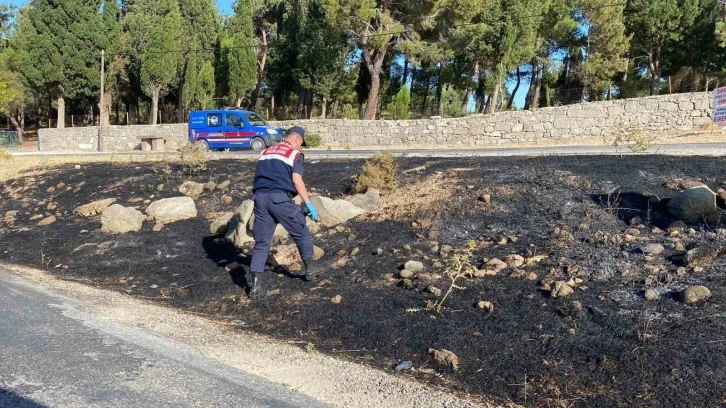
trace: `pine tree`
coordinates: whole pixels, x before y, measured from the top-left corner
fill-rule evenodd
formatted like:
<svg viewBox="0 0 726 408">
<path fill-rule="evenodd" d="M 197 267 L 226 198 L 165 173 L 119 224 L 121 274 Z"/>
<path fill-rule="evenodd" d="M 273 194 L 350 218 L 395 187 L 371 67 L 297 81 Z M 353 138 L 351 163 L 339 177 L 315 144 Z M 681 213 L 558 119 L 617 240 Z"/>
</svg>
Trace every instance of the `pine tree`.
<svg viewBox="0 0 726 408">
<path fill-rule="evenodd" d="M 61 128 L 65 126 L 65 115 L 66 99 L 71 98 L 87 101 L 94 100 L 99 91 L 100 51 L 104 44 L 104 27 L 100 13 L 101 0 L 69 0 L 61 2 L 50 0 L 32 0 L 26 10 L 28 25 L 16 38 L 18 48 L 23 49 L 21 68 L 31 87 L 50 95 L 55 98 L 58 115 L 57 127 Z"/>
<path fill-rule="evenodd" d="M 177 72 L 179 64 L 182 34 L 182 22 L 177 0 L 135 0 L 128 2 L 128 12 L 125 19 L 125 24 L 130 44 L 136 58 L 132 68 L 138 72 L 141 88 L 145 95 L 151 98 L 151 108 L 149 114 L 149 124 L 157 124 L 160 98 L 166 95 L 177 79 Z"/>
<path fill-rule="evenodd" d="M 257 59 L 255 54 L 254 43 L 253 6 L 251 0 L 238 0 L 234 7 L 234 14 L 227 22 L 227 26 L 221 42 L 221 49 L 224 71 L 223 76 L 226 83 L 225 90 L 226 96 L 237 106 L 241 106 L 245 96 L 249 96 L 255 86 L 257 78 Z"/>
</svg>

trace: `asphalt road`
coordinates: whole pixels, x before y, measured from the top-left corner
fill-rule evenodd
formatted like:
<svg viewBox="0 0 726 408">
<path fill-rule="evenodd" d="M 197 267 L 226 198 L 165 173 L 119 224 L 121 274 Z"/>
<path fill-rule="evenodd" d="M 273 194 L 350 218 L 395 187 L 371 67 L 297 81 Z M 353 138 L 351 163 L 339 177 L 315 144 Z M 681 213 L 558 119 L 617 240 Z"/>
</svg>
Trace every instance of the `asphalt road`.
<svg viewBox="0 0 726 408">
<path fill-rule="evenodd" d="M 0 268 L 0 407 L 57 407 L 61 408 L 86 407 L 122 408 L 149 407 L 309 407 L 314 408 L 327 406 L 279 385 L 223 365 L 204 356 L 193 348 L 140 327 L 125 327 L 108 321 L 87 312 L 88 308 L 81 302 L 38 287 Z"/>
<path fill-rule="evenodd" d="M 378 151 L 389 151 L 396 155 L 404 155 L 410 157 L 481 157 L 516 156 L 571 155 L 605 155 L 634 154 L 626 147 L 618 148 L 604 145 L 576 145 L 541 147 L 503 147 L 440 149 L 398 149 L 356 150 L 338 149 L 329 151 L 313 149 L 304 151 L 307 159 L 345 158 L 368 158 Z M 663 144 L 654 146 L 646 152 L 636 154 L 693 155 L 726 156 L 726 143 L 679 143 L 677 144 Z M 132 152 L 110 152 L 106 153 L 90 152 L 12 152 L 16 156 L 33 156 L 44 157 L 67 156 L 95 156 L 99 155 L 114 156 L 127 156 L 160 155 L 154 151 L 150 153 L 136 151 Z M 218 152 L 212 153 L 220 156 L 227 155 L 247 157 L 256 157 L 260 153 L 248 150 L 237 150 L 229 153 L 225 152 Z M 172 151 L 166 154 L 177 154 Z"/>
</svg>

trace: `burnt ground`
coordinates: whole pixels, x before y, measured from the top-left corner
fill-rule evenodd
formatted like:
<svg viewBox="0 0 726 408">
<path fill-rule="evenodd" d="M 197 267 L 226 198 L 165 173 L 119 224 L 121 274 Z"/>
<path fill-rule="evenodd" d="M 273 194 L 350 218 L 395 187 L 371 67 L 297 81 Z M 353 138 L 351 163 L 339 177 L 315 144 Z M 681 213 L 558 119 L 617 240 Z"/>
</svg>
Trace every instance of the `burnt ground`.
<svg viewBox="0 0 726 408">
<path fill-rule="evenodd" d="M 246 255 L 208 233 L 208 218 L 232 210 L 248 197 L 254 163 L 234 160 L 214 161 L 208 170 L 192 178 L 164 164 L 94 164 L 56 168 L 34 177 L 22 176 L 1 186 L 0 216 L 11 210 L 20 211 L 13 226 L 0 224 L 0 261 L 45 269 L 60 278 L 116 290 L 195 313 L 226 320 L 243 320 L 238 330 L 250 330 L 343 358 L 391 371 L 400 361 L 411 360 L 416 369 L 398 373 L 430 384 L 528 406 L 637 407 L 711 407 L 726 404 L 726 280 L 723 261 L 704 266 L 703 270 L 679 269 L 681 251 L 722 239 L 714 232 L 718 225 L 693 224 L 695 230 L 675 238 L 651 228 L 666 229 L 672 220 L 647 196 L 654 194 L 664 199 L 677 194 L 663 186 L 669 180 L 697 179 L 716 189 L 726 178 L 723 158 L 634 156 L 443 159 L 399 159 L 402 170 L 427 165 L 424 171 L 402 173 L 397 192 L 384 195 L 384 208 L 349 222 L 343 234 L 324 230 L 313 239 L 326 251 L 325 262 L 337 264 L 326 280 L 315 285 L 281 275 L 269 274 L 270 295 L 252 305 L 244 295 Z M 168 225 L 158 233 L 146 222 L 140 232 L 114 236 L 100 232 L 100 217 L 83 218 L 71 213 L 76 206 L 111 196 L 124 205 L 145 209 L 144 201 L 180 195 L 175 188 L 188 178 L 198 182 L 232 180 L 231 190 L 208 192 L 196 200 L 201 217 Z M 451 282 L 443 275 L 450 256 L 431 250 L 436 243 L 463 249 L 470 240 L 478 242 L 471 262 L 514 255 L 547 255 L 547 259 L 522 271 L 536 273 L 538 280 L 583 279 L 572 296 L 552 299 L 538 284 L 509 269 L 487 278 L 461 280 L 440 313 L 426 310 L 426 302 L 435 299 L 426 289 L 431 284 L 445 291 Z M 306 181 L 317 193 L 334 197 L 343 195 L 363 161 L 325 161 L 308 165 Z M 714 297 L 693 307 L 677 301 L 678 292 L 693 283 L 708 286 Z M 435 367 L 426 352 L 431 347 L 452 350 L 462 361 L 458 372 Z M 402 264 L 411 259 L 424 261 L 426 271 L 404 286 L 395 277 Z M 29 217 L 46 211 L 51 200 L 59 221 L 41 228 Z M 632 217 L 642 218 L 641 236 L 627 241 L 623 234 Z M 646 243 L 663 243 L 666 253 L 648 259 L 639 249 Z M 556 227 L 570 231 L 574 240 L 564 242 L 551 234 Z M 495 304 L 492 314 L 472 306 L 483 299 Z M 662 296 L 648 303 L 642 293 L 650 287 Z M 482 193 L 493 194 L 490 207 L 477 200 Z M 50 193 L 46 189 L 59 183 L 72 187 Z M 360 248 L 356 257 L 335 254 Z M 221 203 L 224 193 L 234 198 L 230 205 Z M 340 305 L 329 302 L 334 295 L 343 296 Z"/>
</svg>

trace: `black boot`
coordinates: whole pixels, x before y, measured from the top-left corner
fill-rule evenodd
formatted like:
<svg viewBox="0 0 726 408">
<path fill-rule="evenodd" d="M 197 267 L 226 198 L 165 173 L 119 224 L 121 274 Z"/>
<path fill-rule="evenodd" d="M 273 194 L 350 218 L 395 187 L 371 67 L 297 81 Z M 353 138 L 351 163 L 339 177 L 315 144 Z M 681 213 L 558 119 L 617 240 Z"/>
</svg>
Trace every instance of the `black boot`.
<svg viewBox="0 0 726 408">
<path fill-rule="evenodd" d="M 263 296 L 264 292 L 262 282 L 262 273 L 250 273 L 249 292 L 249 299 L 253 300 L 257 299 Z"/>
<path fill-rule="evenodd" d="M 315 279 L 326 272 L 326 268 L 325 268 L 316 261 L 308 260 L 304 260 L 303 264 L 303 270 L 305 277 L 306 281 L 311 281 Z"/>
</svg>

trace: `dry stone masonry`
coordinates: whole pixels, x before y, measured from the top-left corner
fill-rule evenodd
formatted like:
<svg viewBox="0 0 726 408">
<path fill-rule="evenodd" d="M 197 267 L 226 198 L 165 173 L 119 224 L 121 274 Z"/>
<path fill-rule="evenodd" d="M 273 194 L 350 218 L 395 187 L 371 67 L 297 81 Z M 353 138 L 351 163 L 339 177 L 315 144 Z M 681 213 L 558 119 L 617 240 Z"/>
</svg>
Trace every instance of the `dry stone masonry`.
<svg viewBox="0 0 726 408">
<path fill-rule="evenodd" d="M 596 102 L 526 111 L 511 111 L 454 119 L 429 119 L 398 121 L 366 121 L 363 126 L 359 120 L 312 120 L 271 122 L 275 125 L 287 127 L 294 125 L 303 125 L 308 133 L 321 135 L 324 145 L 335 147 L 382 146 L 483 146 L 522 142 L 537 142 L 563 140 L 622 134 L 629 130 L 658 131 L 688 130 L 710 122 L 712 98 L 711 93 L 701 92 L 612 101 Z M 165 136 L 167 150 L 175 150 L 186 142 L 188 132 L 186 123 L 165 125 L 111 126 L 103 129 L 104 148 L 109 151 L 140 150 L 140 138 L 146 136 Z M 99 128 L 86 128 L 42 129 L 38 131 L 41 151 L 97 151 Z"/>
</svg>

